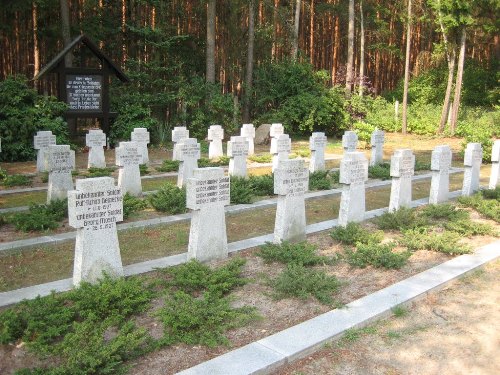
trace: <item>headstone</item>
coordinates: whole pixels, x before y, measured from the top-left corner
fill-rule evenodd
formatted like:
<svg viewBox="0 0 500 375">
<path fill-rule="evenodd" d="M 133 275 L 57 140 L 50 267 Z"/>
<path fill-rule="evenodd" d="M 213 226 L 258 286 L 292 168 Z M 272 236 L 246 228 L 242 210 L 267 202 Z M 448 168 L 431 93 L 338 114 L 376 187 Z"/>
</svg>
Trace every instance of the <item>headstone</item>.
<svg viewBox="0 0 500 375">
<path fill-rule="evenodd" d="M 219 125 L 211 125 L 208 131 L 208 140 L 210 141 L 209 148 L 209 159 L 218 158 L 224 155 L 223 151 L 222 142 L 224 135 L 224 129 Z"/>
<path fill-rule="evenodd" d="M 51 145 L 48 149 L 48 166 L 49 170 L 47 202 L 49 203 L 54 200 L 61 200 L 67 198 L 67 192 L 74 189 L 71 171 L 75 168 L 75 151 L 71 150 L 69 145 Z"/>
<path fill-rule="evenodd" d="M 193 178 L 189 178 L 187 184 L 187 207 L 193 210 L 191 222 L 188 251 L 188 258 L 203 261 L 226 258 L 228 254 L 227 239 L 224 206 L 230 204 L 230 177 L 224 176 L 224 172 L 222 168 L 203 168 L 199 169 L 195 169 Z"/>
<path fill-rule="evenodd" d="M 50 131 L 38 131 L 34 138 L 34 147 L 37 151 L 37 172 L 48 172 L 48 162 L 47 155 L 48 147 L 56 144 L 56 136 Z"/>
<path fill-rule="evenodd" d="M 311 156 L 309 166 L 309 172 L 324 171 L 325 169 L 325 149 L 327 145 L 327 138 L 324 132 L 313 132 L 309 140 L 309 144 L 311 152 Z"/>
<path fill-rule="evenodd" d="M 271 124 L 261 124 L 256 130 L 254 142 L 259 145 L 264 144 L 268 144 L 269 142 L 270 136 L 270 132 Z"/>
<path fill-rule="evenodd" d="M 174 147 L 174 155 L 176 158 L 175 160 L 180 160 L 178 175 L 177 186 L 181 188 L 181 187 L 185 186 L 189 178 L 193 177 L 193 173 L 196 168 L 198 168 L 198 159 L 200 159 L 200 144 L 198 143 L 196 138 L 185 138 L 178 142 Z"/>
<path fill-rule="evenodd" d="M 284 128 L 282 124 L 280 123 L 273 123 L 270 128 L 270 136 L 271 138 L 275 138 L 279 136 L 280 135 L 284 134 Z"/>
<path fill-rule="evenodd" d="M 174 143 L 173 160 L 179 160 L 177 155 L 175 153 L 175 144 L 187 138 L 189 138 L 189 129 L 188 131 L 186 127 L 175 127 L 172 131 L 172 142 Z"/>
<path fill-rule="evenodd" d="M 491 169 L 489 185 L 489 189 L 494 189 L 499 185 L 500 177 L 500 140 L 495 140 L 493 144 L 492 150 L 491 161 L 492 162 Z"/>
<path fill-rule="evenodd" d="M 463 185 L 462 192 L 462 196 L 469 196 L 473 194 L 479 190 L 480 170 L 482 162 L 482 147 L 480 143 L 468 143 L 466 147 L 464 159 L 464 168 L 465 166 Z"/>
<path fill-rule="evenodd" d="M 131 141 L 135 142 L 138 144 L 140 152 L 142 156 L 142 164 L 149 164 L 148 145 L 150 142 L 150 134 L 147 128 L 135 128 L 131 134 Z"/>
<path fill-rule="evenodd" d="M 248 155 L 254 155 L 254 139 L 256 135 L 256 131 L 254 125 L 252 124 L 243 124 L 241 129 L 240 131 L 240 135 L 246 138 L 248 142 L 249 147 L 248 148 Z"/>
<path fill-rule="evenodd" d="M 285 160 L 289 159 L 289 154 L 291 150 L 291 140 L 288 134 L 282 134 L 275 137 L 271 138 L 271 143 L 272 165 L 272 173 L 276 169 L 280 160 Z"/>
<path fill-rule="evenodd" d="M 342 191 L 341 198 L 338 221 L 339 225 L 345 226 L 350 222 L 358 222 L 364 220 L 365 208 L 365 182 L 368 178 L 368 161 L 363 153 L 354 151 L 345 153 L 340 165 L 340 178 L 339 180 L 342 185 Z"/>
<path fill-rule="evenodd" d="M 397 210 L 401 207 L 410 207 L 412 200 L 412 176 L 414 175 L 415 157 L 411 149 L 399 149 L 394 152 L 394 154 L 391 158 L 391 164 L 390 173 L 392 177 L 391 194 L 390 196 L 389 211 Z"/>
<path fill-rule="evenodd" d="M 121 189 L 115 186 L 113 177 L 99 177 L 101 178 L 80 179 L 76 180 L 76 190 L 68 191 L 68 205 L 69 225 L 77 229 L 75 249 L 73 284 L 77 287 L 82 281 L 95 282 L 102 277 L 104 272 L 113 277 L 122 276 L 123 271 L 117 234 L 116 223 L 123 220 L 123 198 Z"/>
<path fill-rule="evenodd" d="M 233 176 L 246 177 L 247 175 L 247 168 L 246 159 L 249 152 L 249 143 L 247 137 L 239 136 L 232 136 L 228 144 L 227 153 L 230 158 L 229 165 L 229 175 Z"/>
<path fill-rule="evenodd" d="M 295 159 L 291 160 L 280 160 L 278 166 L 274 173 L 274 193 L 278 195 L 274 234 L 274 242 L 279 243 L 283 241 L 298 242 L 306 240 L 306 222 L 304 193 L 307 192 L 309 183 L 309 172 L 305 165 L 304 160 L 300 159 Z"/>
<path fill-rule="evenodd" d="M 432 153 L 431 164 L 432 176 L 429 200 L 429 204 L 438 204 L 447 201 L 449 196 L 449 172 L 451 167 L 452 155 L 452 151 L 448 145 L 441 145 L 435 147 Z"/>
<path fill-rule="evenodd" d="M 342 146 L 344 150 L 344 154 L 346 152 L 352 152 L 356 151 L 358 142 L 358 137 L 355 131 L 346 131 L 342 137 Z"/>
<path fill-rule="evenodd" d="M 371 154 L 370 165 L 372 166 L 383 163 L 383 149 L 385 136 L 385 132 L 377 129 L 372 133 L 371 138 L 371 147 L 372 145 Z"/>
<path fill-rule="evenodd" d="M 118 147 L 115 149 L 116 165 L 119 166 L 118 185 L 122 190 L 124 195 L 128 192 L 130 194 L 134 196 L 140 196 L 142 193 L 142 186 L 139 166 L 142 162 L 142 156 L 139 145 L 135 142 L 120 142 Z"/>
<path fill-rule="evenodd" d="M 89 147 L 88 168 L 94 167 L 97 168 L 105 168 L 106 166 L 104 151 L 103 147 L 106 145 L 106 134 L 102 130 L 98 129 L 91 129 L 86 135 L 86 146 Z"/>
</svg>

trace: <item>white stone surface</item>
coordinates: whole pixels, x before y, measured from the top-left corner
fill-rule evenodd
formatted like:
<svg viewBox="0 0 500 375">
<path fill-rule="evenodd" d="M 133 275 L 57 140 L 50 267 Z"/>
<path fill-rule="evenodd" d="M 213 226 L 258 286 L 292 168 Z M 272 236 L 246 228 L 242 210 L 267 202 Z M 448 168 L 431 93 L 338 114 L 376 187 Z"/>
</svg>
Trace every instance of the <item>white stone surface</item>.
<svg viewBox="0 0 500 375">
<path fill-rule="evenodd" d="M 246 138 L 248 142 L 249 147 L 248 148 L 248 155 L 254 155 L 254 140 L 256 132 L 255 128 L 253 124 L 243 124 L 241 129 L 240 131 L 240 135 Z"/>
<path fill-rule="evenodd" d="M 309 183 L 309 172 L 305 165 L 304 160 L 300 159 L 295 159 L 291 160 L 281 160 L 274 172 L 274 191 L 278 196 L 277 208 L 275 221 L 274 238 L 274 243 L 280 243 L 283 241 L 298 242 L 306 240 L 306 227 L 305 204 L 304 193 L 307 192 Z"/>
<path fill-rule="evenodd" d="M 499 185 L 500 179 L 500 140 L 495 140 L 493 144 L 492 150 L 491 161 L 492 162 L 491 169 L 489 184 L 489 189 L 494 189 Z"/>
<path fill-rule="evenodd" d="M 345 131 L 344 135 L 342 137 L 342 146 L 344 150 L 344 154 L 346 152 L 352 152 L 356 151 L 358 142 L 358 137 L 355 131 Z"/>
<path fill-rule="evenodd" d="M 429 204 L 438 204 L 447 201 L 449 196 L 449 175 L 452 159 L 452 153 L 451 148 L 447 145 L 440 145 L 435 147 L 432 153 L 431 165 L 432 175 L 431 185 L 429 199 Z"/>
<path fill-rule="evenodd" d="M 288 134 L 281 134 L 277 136 L 272 138 L 271 139 L 271 146 L 270 150 L 272 155 L 272 172 L 276 169 L 280 160 L 285 160 L 289 159 L 289 154 L 291 150 L 291 140 Z"/>
<path fill-rule="evenodd" d="M 71 150 L 69 145 L 50 145 L 47 152 L 48 158 L 48 167 L 49 171 L 48 182 L 47 204 L 54 200 L 66 199 L 68 191 L 74 189 L 73 181 L 71 172 L 75 167 L 75 151 Z"/>
<path fill-rule="evenodd" d="M 234 176 L 243 177 L 247 177 L 247 166 L 246 159 L 248 155 L 249 151 L 249 142 L 247 137 L 241 136 L 232 136 L 228 144 L 227 153 L 230 158 L 229 165 L 229 175 Z"/>
<path fill-rule="evenodd" d="M 482 162 L 482 147 L 480 143 L 468 143 L 465 151 L 464 160 L 464 167 L 465 167 L 463 184 L 462 193 L 463 196 L 469 196 L 473 194 L 479 190 L 480 170 Z"/>
<path fill-rule="evenodd" d="M 173 160 L 179 160 L 178 156 L 174 153 L 176 152 L 175 144 L 185 139 L 189 138 L 189 130 L 184 126 L 173 127 L 175 128 L 172 131 L 172 142 L 174 143 L 173 154 Z"/>
<path fill-rule="evenodd" d="M 365 183 L 368 178 L 368 161 L 363 153 L 354 151 L 352 152 L 346 151 L 340 165 L 340 183 L 343 185 L 342 190 L 338 222 L 340 226 L 345 226 L 350 222 L 358 222 L 364 220 L 365 210 Z"/>
<path fill-rule="evenodd" d="M 110 177 L 99 177 L 101 178 L 80 179 L 76 181 L 76 190 L 68 191 L 68 203 L 69 225 L 77 229 L 73 278 L 73 285 L 78 286 L 82 281 L 95 282 L 102 277 L 104 272 L 113 277 L 122 276 L 123 270 L 117 233 L 116 223 L 123 220 L 123 197 L 121 189 L 114 186 L 114 179 Z"/>
<path fill-rule="evenodd" d="M 203 168 L 199 169 L 195 169 L 193 178 L 189 178 L 187 184 L 187 208 L 194 210 L 192 215 L 188 249 L 188 259 L 196 259 L 200 261 L 206 261 L 226 258 L 228 254 L 227 239 L 224 206 L 230 204 L 230 178 L 224 175 L 224 170 L 221 168 Z"/>
<path fill-rule="evenodd" d="M 102 130 L 98 129 L 91 129 L 86 135 L 86 145 L 89 149 L 88 162 L 88 168 L 94 167 L 97 168 L 106 168 L 105 156 L 103 147 L 106 146 L 106 134 Z"/>
<path fill-rule="evenodd" d="M 149 164 L 148 144 L 150 143 L 150 134 L 147 128 L 135 128 L 131 134 L 131 141 L 135 142 L 138 144 L 140 152 L 142 156 L 142 164 Z"/>
<path fill-rule="evenodd" d="M 48 147 L 56 144 L 56 136 L 50 131 L 38 131 L 34 138 L 34 147 L 37 151 L 37 172 L 48 172 L 48 154 L 47 156 Z"/>
<path fill-rule="evenodd" d="M 135 142 L 120 142 L 119 146 L 115 150 L 116 165 L 119 166 L 118 185 L 122 190 L 124 195 L 128 192 L 130 194 L 134 196 L 140 196 L 142 193 L 142 188 L 139 165 L 142 163 L 142 156 L 139 145 Z"/>
<path fill-rule="evenodd" d="M 224 129 L 219 125 L 211 125 L 208 130 L 208 140 L 210 141 L 209 148 L 209 159 L 219 158 L 224 155 L 223 150 L 222 141 L 224 137 Z"/>
<path fill-rule="evenodd" d="M 371 154 L 370 165 L 372 166 L 383 163 L 383 150 L 385 138 L 385 132 L 377 129 L 372 133 L 371 138 Z"/>
<path fill-rule="evenodd" d="M 309 170 L 312 174 L 312 172 L 321 171 L 325 170 L 325 149 L 327 145 L 327 138 L 324 132 L 313 132 L 309 140 L 309 145 L 311 152 L 311 156 L 309 166 Z"/>
<path fill-rule="evenodd" d="M 196 138 L 186 138 L 179 141 L 174 147 L 174 152 L 175 160 L 180 160 L 178 175 L 177 186 L 181 187 L 185 186 L 189 178 L 193 177 L 193 173 L 196 168 L 198 168 L 198 158 L 199 160 L 201 155 L 200 150 L 200 144 L 198 143 Z"/>
<path fill-rule="evenodd" d="M 282 124 L 280 123 L 272 123 L 270 129 L 270 133 L 269 133 L 271 138 L 275 138 L 279 136 L 280 135 L 284 134 L 284 128 Z"/>
<path fill-rule="evenodd" d="M 412 200 L 412 176 L 414 175 L 415 157 L 411 149 L 400 149 L 395 151 L 391 159 L 391 167 L 390 172 L 392 179 L 391 191 L 389 207 L 389 211 L 397 210 L 401 207 L 410 207 Z"/>
</svg>

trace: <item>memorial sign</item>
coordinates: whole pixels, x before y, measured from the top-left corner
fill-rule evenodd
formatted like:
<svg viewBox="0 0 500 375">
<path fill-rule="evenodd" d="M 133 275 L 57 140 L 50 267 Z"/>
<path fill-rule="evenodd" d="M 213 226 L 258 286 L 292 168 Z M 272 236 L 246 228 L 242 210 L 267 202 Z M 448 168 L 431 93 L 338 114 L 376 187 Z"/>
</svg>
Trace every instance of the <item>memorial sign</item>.
<svg viewBox="0 0 500 375">
<path fill-rule="evenodd" d="M 67 101 L 70 110 L 93 111 L 102 111 L 102 75 L 84 75 L 66 74 L 66 83 Z"/>
</svg>

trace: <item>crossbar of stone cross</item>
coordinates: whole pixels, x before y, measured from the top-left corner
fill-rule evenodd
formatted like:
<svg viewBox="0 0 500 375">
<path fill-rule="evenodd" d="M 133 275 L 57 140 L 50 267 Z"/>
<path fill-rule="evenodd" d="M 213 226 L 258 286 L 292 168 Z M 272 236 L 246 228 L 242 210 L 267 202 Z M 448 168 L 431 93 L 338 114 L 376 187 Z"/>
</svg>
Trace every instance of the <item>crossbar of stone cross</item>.
<svg viewBox="0 0 500 375">
<path fill-rule="evenodd" d="M 174 147 L 174 152 L 175 160 L 180 161 L 178 173 L 177 186 L 181 187 L 185 186 L 189 178 L 193 177 L 193 173 L 196 168 L 198 168 L 198 158 L 199 160 L 201 155 L 200 148 L 200 144 L 198 143 L 196 138 L 185 138 L 176 143 Z"/>
<path fill-rule="evenodd" d="M 71 150 L 69 145 L 51 145 L 48 149 L 48 166 L 49 172 L 48 181 L 47 202 L 50 203 L 52 201 L 66 199 L 68 191 L 74 189 L 73 181 L 71 172 L 75 167 L 75 151 Z"/>
<path fill-rule="evenodd" d="M 243 124 L 241 129 L 240 130 L 240 135 L 246 138 L 248 142 L 249 147 L 248 150 L 248 155 L 254 155 L 254 144 L 255 132 L 255 128 L 253 124 Z"/>
<path fill-rule="evenodd" d="M 284 134 L 284 128 L 282 124 L 280 123 L 272 123 L 270 129 L 270 136 L 271 138 L 275 138 L 279 136 L 280 135 Z"/>
<path fill-rule="evenodd" d="M 280 160 L 278 166 L 274 172 L 274 191 L 278 196 L 277 208 L 275 221 L 274 238 L 274 243 L 280 243 L 284 241 L 296 242 L 305 241 L 306 237 L 306 227 L 305 204 L 304 194 L 308 191 L 309 183 L 309 172 L 305 165 L 304 160 L 300 159 L 294 159 L 290 160 Z"/>
<path fill-rule="evenodd" d="M 174 144 L 174 148 L 172 160 L 179 160 L 175 153 L 175 144 L 187 138 L 189 138 L 189 130 L 184 126 L 180 127 L 179 125 L 179 127 L 175 127 L 172 131 L 172 141 Z"/>
<path fill-rule="evenodd" d="M 83 281 L 90 282 L 96 282 L 102 277 L 104 272 L 113 277 L 123 276 L 123 270 L 117 233 L 116 223 L 123 220 L 123 197 L 121 189 L 115 186 L 113 177 L 99 177 L 101 178 L 77 179 L 76 184 L 76 190 L 68 191 L 68 205 L 69 225 L 77 229 L 75 248 L 73 279 L 73 284 L 77 286 Z"/>
<path fill-rule="evenodd" d="M 342 189 L 341 198 L 338 221 L 340 226 L 345 226 L 350 222 L 358 222 L 364 220 L 365 210 L 365 183 L 368 178 L 368 162 L 363 152 L 345 152 L 340 164 L 340 174 L 339 181 L 342 185 Z"/>
<path fill-rule="evenodd" d="M 140 196 L 142 193 L 142 188 L 139 165 L 142 163 L 142 156 L 139 145 L 135 142 L 120 142 L 118 147 L 115 149 L 116 165 L 119 166 L 118 185 L 122 190 L 124 194 L 128 193 L 134 196 Z"/>
<path fill-rule="evenodd" d="M 106 134 L 100 129 L 91 129 L 86 135 L 86 146 L 89 147 L 88 168 L 94 167 L 97 168 L 105 168 L 106 166 L 104 151 L 103 147 L 106 145 Z"/>
<path fill-rule="evenodd" d="M 432 176 L 429 200 L 429 204 L 438 204 L 447 201 L 449 196 L 449 175 L 452 159 L 452 153 L 451 148 L 447 145 L 439 145 L 433 149 L 431 159 L 431 166 Z"/>
<path fill-rule="evenodd" d="M 272 165 L 272 173 L 276 169 L 280 160 L 285 160 L 289 159 L 289 154 L 291 150 L 291 140 L 288 134 L 282 134 L 275 137 L 271 138 L 271 143 Z"/>
<path fill-rule="evenodd" d="M 391 159 L 391 165 L 390 172 L 392 179 L 391 191 L 389 207 L 389 211 L 397 210 L 401 207 L 410 207 L 412 200 L 412 176 L 414 175 L 415 157 L 411 149 L 400 149 L 395 151 Z"/>
<path fill-rule="evenodd" d="M 489 189 L 494 189 L 499 185 L 500 179 L 500 140 L 495 140 L 493 144 L 491 158 L 492 165 L 491 166 L 491 170 L 489 184 Z"/>
<path fill-rule="evenodd" d="M 52 134 L 52 131 L 38 131 L 34 138 L 34 147 L 37 151 L 37 172 L 48 172 L 48 161 L 47 156 L 48 146 L 56 144 L 56 136 Z"/>
<path fill-rule="evenodd" d="M 228 254 L 226 226 L 225 217 L 224 206 L 230 204 L 230 178 L 225 176 L 222 168 L 217 167 L 215 168 L 200 168 L 194 170 L 193 178 L 188 179 L 186 192 L 187 200 L 187 207 L 193 210 L 190 230 L 188 250 L 188 258 L 203 261 L 226 258 Z"/>
<path fill-rule="evenodd" d="M 371 148 L 372 146 L 371 152 L 370 165 L 372 166 L 383 163 L 383 149 L 385 137 L 385 132 L 377 129 L 372 133 L 371 138 Z"/>
<path fill-rule="evenodd" d="M 131 141 L 135 142 L 138 144 L 140 152 L 142 156 L 142 164 L 149 164 L 148 144 L 150 143 L 150 134 L 147 128 L 135 128 L 131 134 Z"/>
<path fill-rule="evenodd" d="M 211 125 L 208 130 L 208 140 L 210 141 L 209 148 L 209 158 L 211 159 L 220 157 L 224 155 L 223 151 L 222 142 L 224 135 L 224 129 L 219 125 Z"/>
<path fill-rule="evenodd" d="M 234 176 L 243 177 L 247 177 L 247 165 L 246 161 L 249 151 L 249 143 L 246 137 L 240 136 L 232 136 L 228 144 L 227 153 L 230 158 L 229 165 L 229 175 Z"/>
<path fill-rule="evenodd" d="M 358 142 L 358 137 L 355 131 L 345 131 L 345 132 L 342 137 L 342 145 L 344 152 L 352 152 L 356 151 Z"/>
<path fill-rule="evenodd" d="M 309 171 L 312 172 L 321 171 L 325 170 L 325 149 L 327 145 L 327 138 L 324 132 L 313 132 L 309 140 L 309 145 L 311 152 L 311 156 L 309 166 Z"/>
<path fill-rule="evenodd" d="M 462 196 L 469 196 L 473 194 L 479 190 L 480 172 L 482 161 L 483 152 L 482 147 L 480 143 L 468 143 L 465 150 L 464 159 L 464 167 L 465 167 L 462 191 Z"/>
</svg>

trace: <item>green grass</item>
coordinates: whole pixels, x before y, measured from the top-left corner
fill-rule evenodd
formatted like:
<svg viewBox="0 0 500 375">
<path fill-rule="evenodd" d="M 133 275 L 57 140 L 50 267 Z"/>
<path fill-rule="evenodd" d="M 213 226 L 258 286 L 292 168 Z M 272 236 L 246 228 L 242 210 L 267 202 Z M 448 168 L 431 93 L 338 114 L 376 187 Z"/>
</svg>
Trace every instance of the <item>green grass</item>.
<svg viewBox="0 0 500 375">
<path fill-rule="evenodd" d="M 409 312 L 407 308 L 403 305 L 399 305 L 391 309 L 392 312 L 395 317 L 399 317 L 398 318 L 407 316 Z"/>
</svg>

